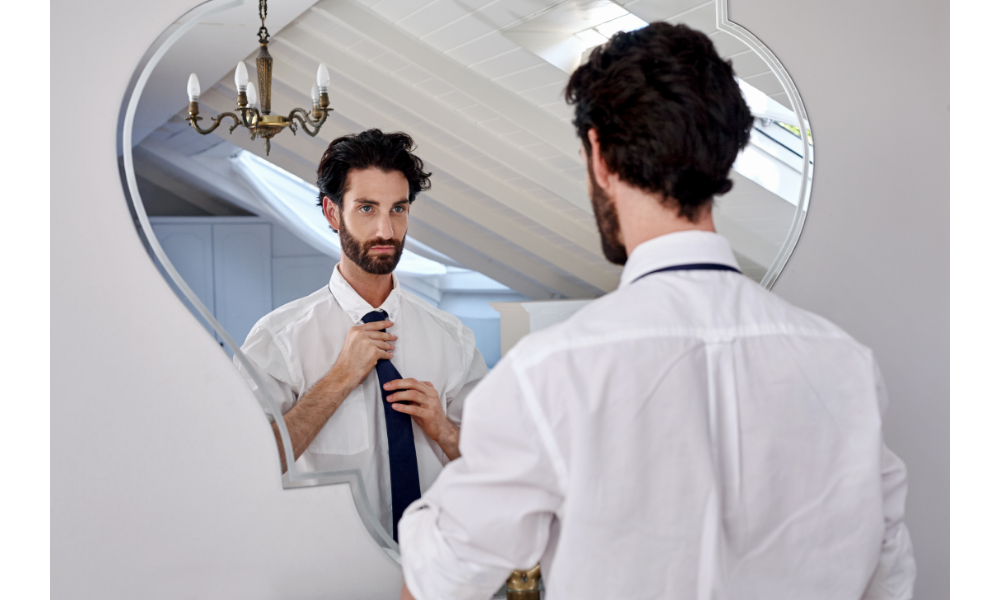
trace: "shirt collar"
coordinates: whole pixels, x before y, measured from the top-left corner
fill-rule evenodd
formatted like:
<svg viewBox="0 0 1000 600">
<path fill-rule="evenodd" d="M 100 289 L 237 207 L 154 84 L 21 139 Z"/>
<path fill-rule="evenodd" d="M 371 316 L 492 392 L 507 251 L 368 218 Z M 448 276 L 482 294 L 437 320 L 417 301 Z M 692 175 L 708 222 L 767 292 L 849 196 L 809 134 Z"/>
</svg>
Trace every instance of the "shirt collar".
<svg viewBox="0 0 1000 600">
<path fill-rule="evenodd" d="M 663 235 L 644 242 L 634 248 L 626 263 L 622 273 L 619 287 L 623 287 L 654 270 L 677 265 L 700 263 L 717 263 L 739 269 L 735 256 L 726 238 L 716 232 L 700 231 L 683 231 Z"/>
<path fill-rule="evenodd" d="M 346 280 L 341 273 L 338 264 L 334 269 L 329 285 L 330 290 L 341 307 L 350 317 L 355 324 L 361 323 L 364 316 L 375 309 L 362 298 Z M 388 297 L 379 308 L 388 313 L 388 319 L 395 322 L 399 314 L 401 290 L 396 275 L 391 273 L 393 288 Z"/>
</svg>

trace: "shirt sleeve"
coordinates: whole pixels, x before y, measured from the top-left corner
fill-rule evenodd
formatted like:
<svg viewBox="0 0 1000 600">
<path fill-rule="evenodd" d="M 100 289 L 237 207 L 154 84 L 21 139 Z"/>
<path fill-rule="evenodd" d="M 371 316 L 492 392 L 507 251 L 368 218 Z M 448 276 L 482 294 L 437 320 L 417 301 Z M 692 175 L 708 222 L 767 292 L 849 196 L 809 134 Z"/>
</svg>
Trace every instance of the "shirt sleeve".
<svg viewBox="0 0 1000 600">
<path fill-rule="evenodd" d="M 883 500 L 883 511 L 885 522 L 885 529 L 879 563 L 862 600 L 908 600 L 912 598 L 916 571 L 912 545 L 907 527 L 903 521 L 907 488 L 907 474 L 905 464 L 883 442 L 881 464 Z M 876 383 L 880 410 L 884 415 L 887 403 L 887 393 L 882 376 L 876 363 L 875 368 Z"/>
<path fill-rule="evenodd" d="M 463 366 L 463 372 L 461 380 L 452 393 L 446 394 L 446 415 L 450 421 L 459 426 L 462 425 L 464 408 L 466 399 L 472 391 L 483 379 L 490 372 L 482 355 L 476 346 L 474 334 L 469 328 L 462 325 L 462 341 L 465 360 Z"/>
<path fill-rule="evenodd" d="M 529 391 L 526 395 L 509 360 L 501 361 L 468 398 L 460 446 L 462 457 L 448 464 L 426 495 L 409 506 L 400 522 L 400 542 L 404 579 L 416 600 L 489 598 L 514 570 L 531 568 L 538 563 L 549 542 L 549 534 L 564 494 L 556 466 L 563 463 L 556 453 L 550 429 L 538 418 L 540 409 Z"/>
<path fill-rule="evenodd" d="M 282 415 L 286 414 L 298 400 L 297 383 L 288 359 L 277 341 L 266 329 L 255 327 L 249 334 L 241 350 L 258 376 L 268 395 Z M 246 365 L 234 355 L 234 365 L 253 392 L 258 393 L 258 387 Z M 268 418 L 273 421 L 273 416 L 269 413 Z"/>
</svg>

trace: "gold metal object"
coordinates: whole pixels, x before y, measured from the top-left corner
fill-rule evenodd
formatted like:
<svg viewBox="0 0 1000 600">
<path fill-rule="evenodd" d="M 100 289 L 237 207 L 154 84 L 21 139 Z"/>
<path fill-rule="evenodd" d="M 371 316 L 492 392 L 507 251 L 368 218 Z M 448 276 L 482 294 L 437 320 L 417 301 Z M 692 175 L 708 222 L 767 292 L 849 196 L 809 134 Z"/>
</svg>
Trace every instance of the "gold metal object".
<svg viewBox="0 0 1000 600">
<path fill-rule="evenodd" d="M 540 586 L 541 572 L 540 565 L 537 565 L 531 569 L 526 571 L 514 570 L 506 582 L 506 594 L 507 600 L 540 600 Z"/>
<path fill-rule="evenodd" d="M 229 128 L 230 134 L 241 125 L 249 130 L 251 141 L 259 137 L 264 139 L 266 155 L 269 155 L 270 139 L 287 127 L 295 135 L 299 127 L 311 137 L 315 137 L 331 112 L 327 91 L 321 91 L 319 102 L 313 106 L 311 111 L 299 108 L 293 109 L 287 116 L 271 115 L 271 101 L 273 62 L 268 50 L 269 33 L 264 25 L 267 13 L 267 0 L 259 0 L 259 14 L 261 21 L 261 27 L 258 33 L 261 48 L 256 61 L 259 87 L 260 110 L 249 105 L 245 91 L 238 91 L 236 112 L 224 112 L 211 119 L 213 123 L 207 129 L 199 126 L 198 121 L 204 120 L 199 115 L 198 102 L 190 102 L 186 119 L 197 132 L 204 135 L 212 132 L 219 127 L 225 118 L 231 118 L 235 123 Z"/>
<path fill-rule="evenodd" d="M 266 42 L 261 45 L 259 54 L 256 60 L 258 79 L 260 90 L 260 96 L 259 100 L 262 114 L 269 115 L 271 110 L 271 88 L 273 60 L 268 51 L 267 43 Z"/>
</svg>

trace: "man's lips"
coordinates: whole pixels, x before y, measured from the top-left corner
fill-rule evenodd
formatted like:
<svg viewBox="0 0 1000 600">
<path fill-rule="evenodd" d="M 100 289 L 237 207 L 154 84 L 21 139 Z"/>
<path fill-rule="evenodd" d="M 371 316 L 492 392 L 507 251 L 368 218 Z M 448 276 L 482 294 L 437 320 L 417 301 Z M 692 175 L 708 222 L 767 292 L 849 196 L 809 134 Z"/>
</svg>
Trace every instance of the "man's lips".
<svg viewBox="0 0 1000 600">
<path fill-rule="evenodd" d="M 395 252 L 395 247 L 391 246 L 374 246 L 369 250 L 376 252 L 388 252 L 390 253 Z"/>
</svg>

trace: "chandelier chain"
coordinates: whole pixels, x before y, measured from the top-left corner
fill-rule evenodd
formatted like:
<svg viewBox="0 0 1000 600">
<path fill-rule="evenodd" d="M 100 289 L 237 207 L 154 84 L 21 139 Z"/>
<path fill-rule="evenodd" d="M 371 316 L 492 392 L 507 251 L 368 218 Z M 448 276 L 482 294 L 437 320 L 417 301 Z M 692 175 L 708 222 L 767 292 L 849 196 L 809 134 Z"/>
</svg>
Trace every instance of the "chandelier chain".
<svg viewBox="0 0 1000 600">
<path fill-rule="evenodd" d="M 261 20 L 261 26 L 258 32 L 259 41 L 262 45 L 266 45 L 269 38 L 269 33 L 265 25 L 265 22 L 267 14 L 267 0 L 259 0 L 258 6 L 259 10 L 259 16 Z"/>
</svg>

